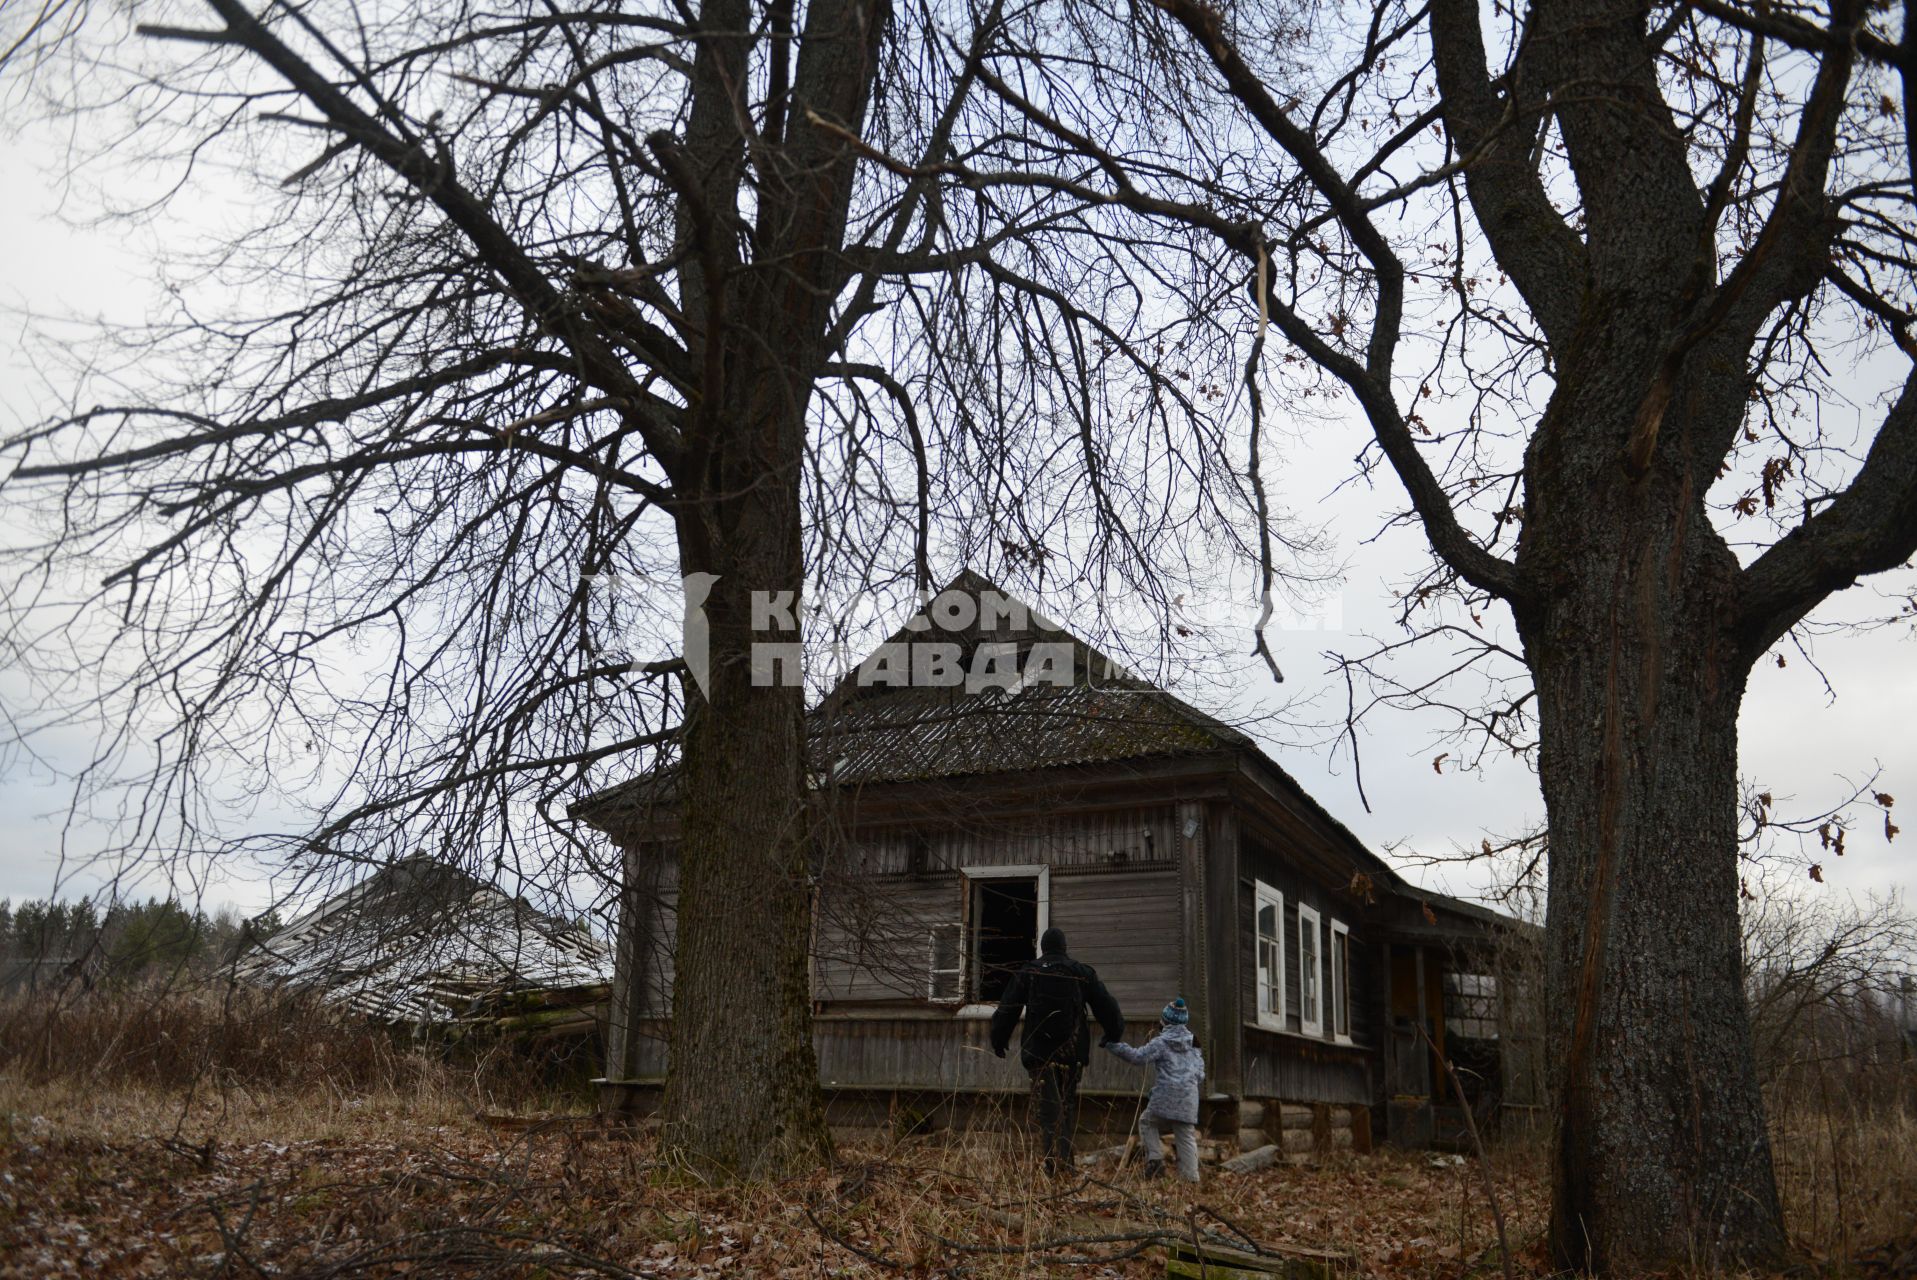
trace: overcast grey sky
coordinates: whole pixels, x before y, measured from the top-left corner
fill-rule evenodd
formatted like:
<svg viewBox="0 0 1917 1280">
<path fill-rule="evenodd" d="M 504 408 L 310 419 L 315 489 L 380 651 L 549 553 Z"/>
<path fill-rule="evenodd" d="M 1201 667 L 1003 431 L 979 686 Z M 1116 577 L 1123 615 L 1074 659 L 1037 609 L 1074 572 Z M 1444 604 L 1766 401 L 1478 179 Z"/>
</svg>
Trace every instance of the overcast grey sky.
<svg viewBox="0 0 1917 1280">
<path fill-rule="evenodd" d="M 1780 813 L 1819 811 L 1849 792 L 1851 785 L 1879 773 L 1878 787 L 1917 808 L 1917 645 L 1908 624 L 1815 642 L 1814 653 L 1836 692 L 1832 701 L 1818 672 L 1787 649 L 1788 665 L 1759 664 L 1744 707 L 1742 773 L 1775 793 Z M 1343 682 L 1328 675 L 1322 650 L 1394 635 L 1392 591 L 1415 573 L 1423 552 L 1417 534 L 1401 528 L 1376 536 L 1383 519 L 1402 503 L 1396 481 L 1381 469 L 1377 489 L 1342 485 L 1366 437 L 1356 414 L 1316 423 L 1284 441 L 1271 471 L 1282 503 L 1324 525 L 1344 569 L 1343 633 L 1275 632 L 1274 651 L 1290 679 L 1277 691 L 1260 660 L 1247 657 L 1235 681 L 1234 704 L 1242 711 L 1275 698 L 1316 698 L 1312 711 L 1319 720 L 1342 714 Z M 46 158 L 54 153 L 46 132 L 0 139 L 0 420 L 10 429 L 30 420 L 48 403 L 61 375 L 32 369 L 19 339 L 28 314 L 46 319 L 138 317 L 152 298 L 147 244 L 119 229 L 97 232 L 63 225 Z M 1455 749 L 1437 741 L 1440 720 L 1391 712 L 1377 714 L 1360 739 L 1372 813 L 1361 806 L 1347 756 L 1335 757 L 1305 733 L 1267 737 L 1269 752 L 1365 841 L 1426 853 L 1476 846 L 1484 836 L 1513 833 L 1542 818 L 1531 771 L 1520 761 L 1496 759 L 1480 771 L 1458 773 Z M 52 887 L 68 792 L 45 766 L 19 751 L 0 758 L 0 898 L 44 895 Z M 1910 854 L 1917 832 L 1886 845 L 1879 813 L 1863 812 L 1843 860 L 1824 858 L 1825 893 L 1917 887 Z M 1891 608 L 1883 594 L 1908 588 L 1914 575 L 1906 569 L 1835 598 L 1818 616 L 1833 619 L 1883 614 Z M 264 901 L 264 887 L 237 873 L 210 887 L 213 900 L 251 907 Z M 1469 893 L 1477 887 L 1477 872 L 1414 869 L 1410 873 L 1431 887 Z M 84 760 L 85 740 L 77 733 L 45 743 L 45 758 L 58 767 Z M 95 835 L 83 829 L 70 834 L 71 849 L 84 853 Z M 0 673 L 0 698 L 18 697 L 14 673 Z M 96 876 L 83 872 L 68 885 L 69 893 L 95 888 Z M 1453 751 L 1441 773 L 1431 761 L 1440 751 Z M 261 809 L 253 820 L 270 824 L 274 811 Z"/>
</svg>

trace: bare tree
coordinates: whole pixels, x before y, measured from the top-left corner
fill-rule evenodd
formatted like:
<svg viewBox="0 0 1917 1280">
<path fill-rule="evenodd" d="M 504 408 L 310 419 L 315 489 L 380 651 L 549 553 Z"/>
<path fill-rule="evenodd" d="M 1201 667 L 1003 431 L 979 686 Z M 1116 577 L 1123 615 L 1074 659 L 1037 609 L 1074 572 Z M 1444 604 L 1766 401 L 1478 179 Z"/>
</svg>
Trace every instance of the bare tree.
<svg viewBox="0 0 1917 1280">
<path fill-rule="evenodd" d="M 1549 818 L 1549 1028 L 1561 1077 L 1552 1246 L 1564 1264 L 1618 1272 L 1779 1254 L 1785 1242 L 1742 990 L 1738 905 L 1737 713 L 1749 671 L 1821 602 L 1863 576 L 1897 568 L 1917 549 L 1917 380 L 1913 380 L 1911 49 L 1902 14 L 1839 0 L 1827 5 L 1543 0 L 1502 9 L 1449 0 L 1331 10 L 1154 0 L 1155 14 L 1092 3 L 991 81 L 999 96 L 1087 164 L 1032 180 L 1083 185 L 1114 217 L 1209 233 L 1252 277 L 1238 312 L 1253 355 L 1245 385 L 1255 424 L 1260 377 L 1354 401 L 1374 434 L 1361 467 L 1386 464 L 1435 555 L 1430 573 L 1405 593 L 1407 626 L 1457 642 L 1443 675 L 1484 674 L 1489 691 L 1450 702 L 1461 730 L 1536 756 Z M 1382 690 L 1383 705 L 1446 703 L 1423 676 Z M 1868 420 L 1852 442 L 1817 407 L 1850 395 Z M 1255 367 L 1268 325 L 1284 341 L 1262 375 Z M 1498 639 L 1496 606 L 1508 608 L 1518 643 Z"/>
<path fill-rule="evenodd" d="M 33 676 L 37 703 L 13 707 L 16 744 L 92 722 L 106 734 L 77 781 L 80 803 L 118 804 L 120 861 L 268 855 L 329 876 L 417 851 L 560 893 L 583 870 L 616 899 L 623 871 L 563 822 L 564 802 L 613 773 L 670 764 L 684 821 L 667 1120 L 694 1165 L 711 1174 L 774 1174 L 813 1159 L 826 1143 L 806 999 L 809 841 L 799 688 L 753 644 L 800 640 L 803 588 L 824 580 L 927 585 L 934 551 L 1043 575 L 1162 583 L 1165 561 L 1239 539 L 1220 511 L 1261 488 L 1226 447 L 1216 388 L 1232 343 L 1212 314 L 1233 275 L 1186 288 L 1188 245 L 1118 237 L 1087 219 L 1080 189 L 968 182 L 968 162 L 1031 172 L 1059 154 L 998 97 L 976 94 L 991 50 L 1014 37 L 1001 6 L 727 0 L 498 15 L 456 3 L 300 6 L 205 0 L 128 30 L 124 13 L 78 4 L 15 14 L 0 50 L 49 111 L 126 126 L 77 131 L 103 163 L 162 175 L 153 203 L 105 201 L 109 216 L 192 215 L 210 164 L 233 221 L 169 266 L 175 313 L 77 349 L 72 407 L 6 441 L 7 500 L 38 521 L 8 547 L 4 636 L 10 665 Z M 614 638 L 633 625 L 681 640 L 680 578 L 700 584 L 704 662 L 630 663 Z M 293 833 L 228 836 L 287 794 L 321 796 Z M 667 584 L 649 595 L 595 591 L 609 578 Z M 1268 580 L 1281 570 L 1263 527 L 1255 539 Z"/>
<path fill-rule="evenodd" d="M 1759 1077 L 1766 1087 L 1801 1093 L 1832 1070 L 1852 1072 L 1852 1086 L 1861 1085 L 1871 1057 L 1896 1041 L 1895 1022 L 1910 955 L 1917 944 L 1917 921 L 1896 895 L 1855 898 L 1806 897 L 1795 877 L 1780 883 L 1775 878 L 1760 883 L 1746 907 L 1743 940 Z"/>
</svg>

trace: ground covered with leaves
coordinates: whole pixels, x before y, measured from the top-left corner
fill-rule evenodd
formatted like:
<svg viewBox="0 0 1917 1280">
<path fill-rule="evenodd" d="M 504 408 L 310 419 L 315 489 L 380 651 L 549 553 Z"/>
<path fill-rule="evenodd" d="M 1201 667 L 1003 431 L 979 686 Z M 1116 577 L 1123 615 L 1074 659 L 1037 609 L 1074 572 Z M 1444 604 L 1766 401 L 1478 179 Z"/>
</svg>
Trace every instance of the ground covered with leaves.
<svg viewBox="0 0 1917 1280">
<path fill-rule="evenodd" d="M 1483 1172 L 1476 1162 L 1409 1152 L 1330 1156 L 1320 1163 L 1232 1175 L 1212 1168 L 1197 1189 L 1102 1165 L 1060 1182 L 1039 1176 L 1014 1154 L 981 1139 L 921 1136 L 890 1144 L 847 1146 L 836 1167 L 782 1185 L 744 1190 L 700 1186 L 663 1161 L 649 1134 L 584 1116 L 479 1115 L 454 1095 L 322 1099 L 253 1094 L 150 1095 L 10 1086 L 0 1076 L 0 1275 L 340 1277 L 536 1275 L 589 1277 L 1166 1276 L 1167 1249 L 1190 1243 L 1301 1257 L 1332 1273 L 1404 1278 L 1502 1275 Z M 1519 1274 L 1541 1275 L 1546 1196 L 1536 1155 L 1498 1152 L 1489 1166 Z M 1897 1250 L 1864 1258 L 1894 1272 Z"/>
<path fill-rule="evenodd" d="M 649 1135 L 582 1116 L 507 1120 L 473 1114 L 450 1099 L 312 1101 L 255 1096 L 106 1098 L 46 1089 L 15 1089 L 0 1099 L 0 1272 L 12 1275 L 223 1275 L 329 1277 L 371 1275 L 762 1276 L 1009 1275 L 1164 1276 L 1166 1243 L 1330 1250 L 1336 1271 L 1410 1277 L 1460 1275 L 1474 1266 L 1497 1271 L 1493 1233 L 1476 1167 L 1414 1155 L 1338 1156 L 1317 1167 L 1282 1167 L 1241 1175 L 1212 1171 L 1197 1190 L 1109 1168 L 1054 1182 L 984 1140 L 929 1137 L 843 1149 L 838 1166 L 790 1183 L 745 1191 L 699 1186 L 662 1161 Z M 1498 1174 L 1514 1244 L 1532 1246 L 1544 1220 L 1538 1181 L 1516 1160 Z"/>
</svg>

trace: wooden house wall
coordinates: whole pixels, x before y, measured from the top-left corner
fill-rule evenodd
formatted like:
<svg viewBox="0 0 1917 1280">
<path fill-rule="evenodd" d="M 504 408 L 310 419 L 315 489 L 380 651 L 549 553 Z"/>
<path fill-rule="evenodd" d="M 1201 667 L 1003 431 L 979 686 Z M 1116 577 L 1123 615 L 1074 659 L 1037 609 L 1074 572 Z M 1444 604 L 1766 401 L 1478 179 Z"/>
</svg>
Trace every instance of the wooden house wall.
<svg viewBox="0 0 1917 1280">
<path fill-rule="evenodd" d="M 814 1043 L 823 1083 L 827 1088 L 916 1092 L 981 1091 L 1018 1096 L 1020 1117 L 1031 1080 L 1021 1066 L 1016 1044 L 1003 1060 L 990 1052 L 989 1019 L 894 1011 L 890 1016 L 876 1018 L 831 1011 L 814 1018 Z M 1143 1098 L 1151 1075 L 1095 1048 L 1080 1087 L 1086 1092 Z M 635 1040 L 628 1080 L 663 1081 L 669 1060 L 663 1023 L 644 1024 Z M 1126 1040 L 1140 1045 L 1158 1030 L 1156 1011 L 1148 1019 L 1127 1018 Z"/>
<path fill-rule="evenodd" d="M 1369 1105 L 1375 1100 L 1373 1055 L 1367 1050 L 1296 1038 L 1248 1027 L 1244 1041 L 1244 1097 Z"/>
<path fill-rule="evenodd" d="M 664 1018 L 669 1011 L 674 969 L 678 892 L 676 883 L 661 888 L 652 936 L 646 940 L 647 956 L 644 989 L 645 995 L 644 1012 Z"/>
<path fill-rule="evenodd" d="M 1364 1104 L 1374 1100 L 1374 1055 L 1381 1031 L 1379 1008 L 1383 993 L 1375 947 L 1367 941 L 1360 906 L 1349 898 L 1296 875 L 1273 851 L 1246 839 L 1239 850 L 1240 890 L 1236 907 L 1237 963 L 1240 1014 L 1243 1024 L 1243 1096 Z M 1307 1038 L 1302 1030 L 1299 908 L 1302 902 L 1320 915 L 1321 999 L 1329 1000 L 1329 927 L 1334 919 L 1349 929 L 1349 974 L 1352 1045 L 1336 1043 L 1327 1006 L 1321 1035 Z M 1256 881 L 1280 891 L 1284 899 L 1281 943 L 1284 951 L 1285 1034 L 1257 1026 L 1256 919 Z"/>
<path fill-rule="evenodd" d="M 822 869 L 828 874 L 903 875 L 914 871 L 915 854 L 925 872 L 956 871 L 967 866 L 1045 864 L 1055 869 L 1117 869 L 1156 864 L 1176 864 L 1179 813 L 1170 805 L 1143 805 L 1131 808 L 1006 819 L 968 819 L 960 813 L 930 829 L 899 826 L 854 833 L 821 852 Z"/>
<path fill-rule="evenodd" d="M 838 1088 L 1016 1091 L 1027 1083 L 1015 1060 L 990 1054 L 988 1021 L 928 998 L 931 927 L 964 917 L 966 866 L 1049 865 L 1050 922 L 1066 931 L 1072 955 L 1095 967 L 1128 1015 L 1132 1043 L 1140 1043 L 1156 1029 L 1156 1010 L 1175 994 L 1197 1003 L 1208 993 L 1187 989 L 1193 974 L 1192 869 L 1205 857 L 1199 805 L 1166 805 L 952 825 L 931 831 L 900 826 L 868 832 L 819 854 L 821 901 L 814 944 L 816 1036 L 823 1082 Z M 1238 891 L 1222 918 L 1199 907 L 1199 931 L 1230 920 L 1242 1036 L 1234 1081 L 1242 1096 L 1364 1104 L 1376 1098 L 1383 984 L 1379 946 L 1367 938 L 1360 905 L 1301 877 L 1273 851 L 1249 839 L 1233 839 Z M 1334 918 L 1350 928 L 1352 1047 L 1299 1035 L 1297 920 L 1300 901 L 1317 908 L 1326 931 Z M 1284 894 L 1288 1036 L 1256 1029 L 1254 881 L 1270 883 Z M 648 942 L 645 1013 L 657 1018 L 667 1011 L 676 887 L 669 861 L 656 890 L 657 912 Z M 1121 1095 L 1142 1086 L 1150 1076 L 1097 1052 L 1084 1087 Z M 663 1071 L 666 1058 L 656 1027 L 634 1044 L 633 1064 L 641 1076 Z M 1211 1063 L 1214 1081 L 1229 1069 L 1222 1061 Z"/>
<path fill-rule="evenodd" d="M 1267 850 L 1248 844 L 1241 849 L 1241 879 L 1238 911 L 1240 1002 L 1242 1018 L 1249 1023 L 1257 1020 L 1255 883 L 1260 881 L 1278 890 L 1285 897 L 1282 933 L 1286 995 L 1286 1031 L 1302 1035 L 1299 921 L 1300 903 L 1318 911 L 1320 918 L 1321 999 L 1329 999 L 1330 924 L 1335 920 L 1349 929 L 1351 1033 L 1353 1041 L 1362 1046 L 1376 1046 L 1381 1028 L 1378 1005 L 1382 999 L 1382 980 L 1377 971 L 1377 948 L 1367 937 L 1361 907 L 1347 896 L 1301 879 Z M 1332 1040 L 1328 1008 L 1323 1039 Z"/>
<path fill-rule="evenodd" d="M 814 997 L 827 1002 L 927 1002 L 933 927 L 958 921 L 962 903 L 961 877 L 956 872 L 939 872 L 921 876 L 879 875 L 832 881 L 821 886 L 814 946 Z"/>
<path fill-rule="evenodd" d="M 1116 999 L 1128 1010 L 1156 1009 L 1180 991 L 1180 933 L 1174 811 L 1163 807 L 1004 823 L 964 825 L 938 831 L 888 830 L 861 837 L 826 855 L 815 945 L 816 998 L 831 1004 L 909 1002 L 944 1008 L 929 1001 L 930 951 L 935 926 L 964 922 L 967 889 L 964 868 L 1022 865 L 1049 866 L 1049 923 L 1066 931 L 1070 954 L 1097 969 Z"/>
<path fill-rule="evenodd" d="M 814 942 L 814 998 L 826 1003 L 910 1004 L 941 1012 L 953 1006 L 929 1001 L 930 951 L 933 926 L 963 921 L 966 890 L 962 867 L 1049 865 L 1049 923 L 1066 930 L 1072 955 L 1095 967 L 1127 1011 L 1155 1011 L 1180 991 L 1176 810 L 1163 806 L 1013 822 L 962 825 L 926 833 L 903 828 L 873 833 L 822 855 L 818 918 Z M 662 1018 L 668 1010 L 677 897 L 676 868 L 669 854 L 659 854 L 646 895 L 653 903 L 648 926 L 636 943 L 644 950 L 643 1014 Z"/>
<path fill-rule="evenodd" d="M 1168 869 L 1054 874 L 1051 880 L 1051 922 L 1066 932 L 1069 950 L 1075 958 L 1093 967 L 1127 1016 L 1156 1019 L 1159 1009 L 1182 992 L 1180 971 L 1179 882 L 1176 870 Z"/>
<path fill-rule="evenodd" d="M 633 1013 L 642 1018 L 664 1018 L 669 1010 L 669 995 L 673 975 L 678 879 L 676 862 L 670 855 L 659 852 L 655 845 L 626 850 L 627 873 L 631 881 L 629 906 L 622 911 L 622 934 L 630 927 L 631 937 L 621 937 L 618 956 L 621 972 L 615 975 L 615 993 L 622 993 L 623 984 L 631 979 L 626 966 L 635 964 L 640 972 L 642 993 Z"/>
<path fill-rule="evenodd" d="M 1023 1094 L 1029 1090 L 1030 1079 L 1021 1066 L 1016 1042 L 1004 1060 L 990 1052 L 989 1020 L 982 1017 L 897 1016 L 879 1019 L 829 1012 L 814 1021 L 814 1038 L 823 1083 L 827 1088 L 947 1092 L 961 1090 L 994 1091 Z M 1095 1048 L 1080 1087 L 1083 1091 L 1142 1096 L 1151 1075 Z M 1156 1010 L 1149 1019 L 1127 1019 L 1127 1041 L 1140 1045 L 1157 1030 Z"/>
</svg>

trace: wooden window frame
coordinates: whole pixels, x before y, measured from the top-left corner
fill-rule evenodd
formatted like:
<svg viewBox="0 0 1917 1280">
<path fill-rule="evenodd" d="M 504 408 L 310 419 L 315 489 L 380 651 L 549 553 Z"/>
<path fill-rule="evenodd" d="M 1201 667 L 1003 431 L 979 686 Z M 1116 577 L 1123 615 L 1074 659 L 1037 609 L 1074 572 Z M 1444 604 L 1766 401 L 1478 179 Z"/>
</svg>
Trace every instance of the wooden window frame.
<svg viewBox="0 0 1917 1280">
<path fill-rule="evenodd" d="M 1254 978 L 1256 1023 L 1263 1029 L 1284 1032 L 1287 1016 L 1284 894 L 1274 886 L 1262 881 L 1254 881 Z M 1260 931 L 1258 920 L 1265 906 L 1275 907 L 1276 931 L 1272 938 L 1276 963 L 1275 975 L 1268 979 L 1261 952 L 1266 937 Z M 1276 1010 L 1267 1009 L 1267 995 L 1276 989 Z"/>
<path fill-rule="evenodd" d="M 1324 942 L 1321 913 L 1301 901 L 1298 906 L 1299 929 L 1298 934 L 1300 957 L 1300 1032 L 1306 1036 L 1323 1038 L 1324 1032 L 1325 994 L 1324 981 Z M 1308 926 L 1311 931 L 1313 944 L 1309 967 L 1304 944 Z M 1306 977 L 1311 979 L 1311 1001 L 1307 1003 Z M 1307 1018 L 1308 1010 L 1315 1015 Z"/>
<path fill-rule="evenodd" d="M 1334 917 L 1329 922 L 1330 950 L 1328 956 L 1331 978 L 1330 989 L 1332 998 L 1330 1026 L 1334 1040 L 1341 1044 L 1353 1044 L 1350 994 L 1350 964 L 1351 950 L 1349 926 Z M 1341 939 L 1342 943 L 1343 962 L 1339 963 L 1338 956 Z"/>
<path fill-rule="evenodd" d="M 997 1003 L 969 1001 L 971 977 L 970 948 L 965 945 L 972 927 L 970 919 L 974 880 L 1036 878 L 1037 884 L 1037 925 L 1033 952 L 1037 954 L 1039 940 L 1050 926 L 1050 864 L 1010 864 L 960 867 L 961 905 L 961 956 L 959 1017 L 988 1017 L 997 1010 Z"/>
<path fill-rule="evenodd" d="M 933 924 L 928 931 L 927 999 L 935 1004 L 948 1005 L 961 1005 L 965 997 L 965 928 L 961 920 Z M 955 967 L 949 969 L 936 967 L 938 955 L 938 938 L 941 932 L 950 930 L 954 935 L 954 949 Z M 951 995 L 939 995 L 939 979 L 948 974 L 954 981 Z"/>
</svg>

